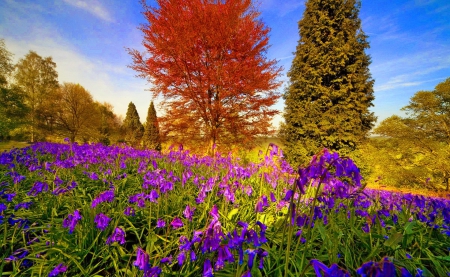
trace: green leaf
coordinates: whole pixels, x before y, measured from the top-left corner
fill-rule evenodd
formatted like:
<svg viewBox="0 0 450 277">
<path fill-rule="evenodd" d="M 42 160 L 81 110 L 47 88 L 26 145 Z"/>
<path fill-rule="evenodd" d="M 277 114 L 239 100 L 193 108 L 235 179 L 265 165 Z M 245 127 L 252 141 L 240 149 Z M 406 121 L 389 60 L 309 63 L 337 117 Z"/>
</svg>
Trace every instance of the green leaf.
<svg viewBox="0 0 450 277">
<path fill-rule="evenodd" d="M 415 227 L 416 223 L 416 221 L 412 221 L 405 224 L 405 226 L 403 234 L 408 235 L 415 233 L 413 231 L 413 227 Z"/>
<path fill-rule="evenodd" d="M 402 241 L 403 235 L 402 233 L 396 233 L 392 235 L 391 235 L 388 240 L 384 243 L 384 245 L 392 248 L 393 249 Z"/>
<path fill-rule="evenodd" d="M 230 220 L 232 220 L 233 216 L 237 214 L 238 213 L 238 209 L 236 208 L 232 210 L 228 213 L 227 218 Z"/>
</svg>

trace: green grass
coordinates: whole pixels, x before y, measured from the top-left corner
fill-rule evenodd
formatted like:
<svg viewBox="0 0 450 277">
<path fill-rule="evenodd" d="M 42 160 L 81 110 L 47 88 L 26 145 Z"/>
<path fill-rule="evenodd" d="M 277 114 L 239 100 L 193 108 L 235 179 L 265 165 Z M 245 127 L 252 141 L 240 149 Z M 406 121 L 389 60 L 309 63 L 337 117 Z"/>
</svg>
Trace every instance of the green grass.
<svg viewBox="0 0 450 277">
<path fill-rule="evenodd" d="M 10 141 L 1 141 L 0 144 L 0 152 L 8 151 L 14 148 L 21 148 L 26 147 L 30 145 L 28 142 Z"/>
</svg>

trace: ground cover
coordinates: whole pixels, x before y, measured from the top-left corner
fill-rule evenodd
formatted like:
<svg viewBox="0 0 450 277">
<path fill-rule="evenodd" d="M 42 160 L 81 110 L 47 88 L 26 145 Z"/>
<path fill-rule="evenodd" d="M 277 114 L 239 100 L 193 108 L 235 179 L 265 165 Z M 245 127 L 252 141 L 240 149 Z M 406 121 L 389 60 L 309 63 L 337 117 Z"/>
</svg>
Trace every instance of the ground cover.
<svg viewBox="0 0 450 277">
<path fill-rule="evenodd" d="M 315 156 L 308 167 L 294 170 L 280 158 L 280 150 L 272 143 L 266 156 L 260 155 L 258 162 L 242 166 L 232 155 L 198 156 L 180 148 L 163 153 L 120 146 L 37 143 L 32 146 L 0 153 L 0 259 L 0 275 L 6 276 L 283 276 L 448 276 L 450 269 L 450 200 L 362 188 L 359 171 L 352 161 L 325 150 Z"/>
</svg>

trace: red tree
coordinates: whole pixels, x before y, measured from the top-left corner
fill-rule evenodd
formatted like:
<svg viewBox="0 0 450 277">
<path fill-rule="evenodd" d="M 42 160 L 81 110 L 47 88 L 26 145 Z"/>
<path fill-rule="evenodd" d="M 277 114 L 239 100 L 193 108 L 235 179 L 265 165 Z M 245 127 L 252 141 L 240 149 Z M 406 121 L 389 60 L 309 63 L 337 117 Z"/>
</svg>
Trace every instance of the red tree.
<svg viewBox="0 0 450 277">
<path fill-rule="evenodd" d="M 148 23 L 139 27 L 144 36 L 143 44 L 146 51 L 145 55 L 134 49 L 128 49 L 133 59 L 133 63 L 130 67 L 139 72 L 138 76 L 148 79 L 152 84 L 153 97 L 163 95 L 162 107 L 165 115 L 160 117 L 161 131 L 171 136 L 175 136 L 182 142 L 197 140 L 222 145 L 242 143 L 249 145 L 257 135 L 268 134 L 270 127 L 270 119 L 279 112 L 271 108 L 280 97 L 280 93 L 273 91 L 281 84 L 276 80 L 282 68 L 276 66 L 276 60 L 269 60 L 265 57 L 268 47 L 268 29 L 258 18 L 259 14 L 254 8 L 250 0 L 157 0 L 158 8 L 147 6 L 143 0 L 144 15 Z"/>
</svg>

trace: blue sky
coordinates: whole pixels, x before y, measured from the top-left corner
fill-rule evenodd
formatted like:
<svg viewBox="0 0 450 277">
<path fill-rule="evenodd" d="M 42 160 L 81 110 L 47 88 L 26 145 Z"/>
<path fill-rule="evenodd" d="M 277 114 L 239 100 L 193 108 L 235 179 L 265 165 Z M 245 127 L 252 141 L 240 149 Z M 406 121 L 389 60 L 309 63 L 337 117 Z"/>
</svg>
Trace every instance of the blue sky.
<svg viewBox="0 0 450 277">
<path fill-rule="evenodd" d="M 44 57 L 51 56 L 56 63 L 60 83 L 67 82 L 79 83 L 89 91 L 97 101 L 112 103 L 116 114 L 125 116 L 129 101 L 135 103 L 142 121 L 145 120 L 149 104 L 152 98 L 145 80 L 135 77 L 136 73 L 127 67 L 132 61 L 125 48 L 143 50 L 141 33 L 136 27 L 145 22 L 141 13 L 142 7 L 137 0 L 3 0 L 0 3 L 0 38 L 5 39 L 7 49 L 14 54 L 15 63 L 32 49 Z M 375 101 L 372 110 L 378 117 L 378 122 L 394 114 L 401 114 L 400 108 L 408 104 L 410 97 L 416 92 L 422 90 L 432 90 L 437 84 L 450 76 L 450 2 L 446 0 L 363 0 L 360 15 L 364 32 L 368 35 L 371 48 L 367 50 L 372 60 L 370 68 L 375 84 Z M 259 0 L 259 9 L 263 22 L 271 28 L 270 37 L 271 47 L 266 57 L 277 60 L 284 69 L 281 79 L 285 84 L 279 89 L 282 91 L 287 82 L 286 73 L 290 67 L 299 36 L 297 23 L 302 17 L 305 5 L 303 0 Z M 275 107 L 282 112 L 285 104 L 280 100 Z M 282 118 L 281 114 L 275 118 L 273 122 L 276 128 Z M 154 6 L 156 1 L 148 0 L 149 5 Z"/>
</svg>

